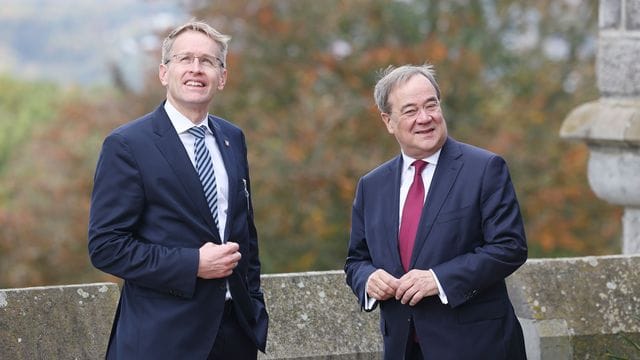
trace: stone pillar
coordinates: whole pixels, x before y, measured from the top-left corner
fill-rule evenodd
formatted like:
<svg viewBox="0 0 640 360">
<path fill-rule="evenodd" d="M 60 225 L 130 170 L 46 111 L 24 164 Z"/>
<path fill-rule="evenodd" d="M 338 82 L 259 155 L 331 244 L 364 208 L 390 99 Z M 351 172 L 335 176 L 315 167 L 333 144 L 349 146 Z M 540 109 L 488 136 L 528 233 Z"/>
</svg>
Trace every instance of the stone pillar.
<svg viewBox="0 0 640 360">
<path fill-rule="evenodd" d="M 580 105 L 570 113 L 564 121 L 560 133 L 561 138 L 584 140 L 590 151 L 588 166 L 588 176 L 590 185 L 597 196 L 606 201 L 624 207 L 622 249 L 623 254 L 640 253 L 640 0 L 599 0 L 599 41 L 597 59 L 597 84 L 601 96 L 599 100 Z"/>
</svg>

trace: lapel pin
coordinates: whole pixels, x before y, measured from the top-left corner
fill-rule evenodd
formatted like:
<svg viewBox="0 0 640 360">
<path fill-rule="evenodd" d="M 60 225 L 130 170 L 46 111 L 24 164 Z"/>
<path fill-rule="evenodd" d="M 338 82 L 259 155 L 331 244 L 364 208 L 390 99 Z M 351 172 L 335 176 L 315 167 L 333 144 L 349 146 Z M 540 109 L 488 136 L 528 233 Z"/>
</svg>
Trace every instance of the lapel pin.
<svg viewBox="0 0 640 360">
<path fill-rule="evenodd" d="M 230 146 L 229 141 L 225 139 L 224 142 L 225 146 L 229 147 Z"/>
</svg>

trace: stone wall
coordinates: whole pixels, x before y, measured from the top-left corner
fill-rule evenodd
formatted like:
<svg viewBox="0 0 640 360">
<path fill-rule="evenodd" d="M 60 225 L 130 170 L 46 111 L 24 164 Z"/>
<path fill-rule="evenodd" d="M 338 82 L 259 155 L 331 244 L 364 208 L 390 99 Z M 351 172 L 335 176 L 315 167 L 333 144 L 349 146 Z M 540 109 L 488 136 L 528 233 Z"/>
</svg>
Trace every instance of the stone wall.
<svg viewBox="0 0 640 360">
<path fill-rule="evenodd" d="M 594 359 L 605 358 L 606 351 L 634 359 L 640 356 L 620 335 L 626 336 L 640 343 L 640 254 L 615 256 L 549 259 L 531 259 L 508 279 L 509 292 L 524 329 L 529 360 Z M 295 359 L 314 360 L 381 359 L 381 349 L 377 311 L 367 313 L 360 311 L 356 298 L 346 285 L 343 271 L 316 272 L 264 275 L 263 284 L 271 320 L 266 355 L 260 354 L 259 359 Z M 79 285 L 0 290 L 0 356 L 3 360 L 26 359 L 103 359 L 119 292 L 116 284 L 99 283 Z"/>
<path fill-rule="evenodd" d="M 547 359 L 604 359 L 607 350 L 618 355 L 623 355 L 630 359 L 640 359 L 640 351 L 636 351 L 620 336 L 627 336 L 640 344 L 640 270 L 640 255 L 618 255 L 612 256 L 550 259 L 531 259 L 508 279 L 509 293 L 525 333 L 528 360 Z"/>
<path fill-rule="evenodd" d="M 260 359 L 379 359 L 382 349 L 381 339 L 378 322 L 379 316 L 377 311 L 369 313 L 361 311 L 357 299 L 345 282 L 345 275 L 343 271 L 329 271 L 267 275 L 263 276 L 263 285 L 270 318 L 269 336 L 267 346 L 267 355 L 261 354 Z"/>
<path fill-rule="evenodd" d="M 0 290 L 0 358 L 5 360 L 94 359 L 103 358 L 119 296 L 118 285 L 110 283 L 96 283 L 79 285 L 40 287 Z"/>
</svg>

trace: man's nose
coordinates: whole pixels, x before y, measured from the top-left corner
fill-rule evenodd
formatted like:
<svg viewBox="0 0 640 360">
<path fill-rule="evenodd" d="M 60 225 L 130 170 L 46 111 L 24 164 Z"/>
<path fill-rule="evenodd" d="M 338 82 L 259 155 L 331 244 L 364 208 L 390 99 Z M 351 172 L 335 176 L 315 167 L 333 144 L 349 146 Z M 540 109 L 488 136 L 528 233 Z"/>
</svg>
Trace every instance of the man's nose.
<svg viewBox="0 0 640 360">
<path fill-rule="evenodd" d="M 202 70 L 202 63 L 201 65 L 200 60 L 198 57 L 194 57 L 193 61 L 191 62 L 190 67 L 191 71 L 196 72 L 201 72 Z"/>
<path fill-rule="evenodd" d="M 432 117 L 430 113 L 427 109 L 423 108 L 420 108 L 418 115 L 416 119 L 417 122 L 428 122 L 432 120 Z"/>
</svg>

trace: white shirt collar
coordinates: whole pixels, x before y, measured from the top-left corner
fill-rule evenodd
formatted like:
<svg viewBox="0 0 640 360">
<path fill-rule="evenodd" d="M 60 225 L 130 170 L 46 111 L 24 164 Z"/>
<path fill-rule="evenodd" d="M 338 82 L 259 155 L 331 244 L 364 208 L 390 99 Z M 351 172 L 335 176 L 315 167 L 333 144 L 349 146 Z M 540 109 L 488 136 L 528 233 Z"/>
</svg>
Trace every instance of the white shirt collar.
<svg viewBox="0 0 640 360">
<path fill-rule="evenodd" d="M 192 127 L 204 125 L 210 130 L 208 131 L 212 133 L 207 120 L 208 118 L 208 114 L 197 124 L 195 124 L 182 114 L 167 100 L 164 105 L 164 108 L 169 118 L 177 133 L 180 134 L 185 132 Z"/>
<path fill-rule="evenodd" d="M 420 159 L 430 164 L 437 165 L 438 161 L 442 148 L 441 148 L 433 154 L 425 158 Z M 409 169 L 414 161 L 418 159 L 416 159 L 411 157 L 402 152 L 403 162 L 403 170 L 405 171 Z"/>
</svg>

